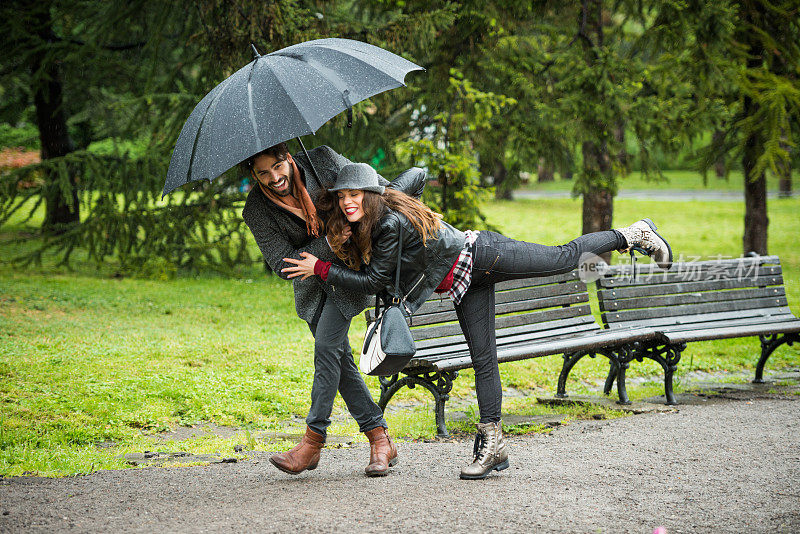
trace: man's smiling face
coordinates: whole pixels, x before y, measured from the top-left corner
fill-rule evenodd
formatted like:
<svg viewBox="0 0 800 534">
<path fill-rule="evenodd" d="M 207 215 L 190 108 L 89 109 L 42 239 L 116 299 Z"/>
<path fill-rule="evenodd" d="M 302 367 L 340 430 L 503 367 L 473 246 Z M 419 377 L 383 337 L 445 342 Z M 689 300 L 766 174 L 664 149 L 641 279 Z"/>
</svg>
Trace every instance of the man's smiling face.
<svg viewBox="0 0 800 534">
<path fill-rule="evenodd" d="M 288 153 L 284 159 L 279 159 L 270 155 L 263 154 L 253 159 L 253 171 L 259 182 L 279 196 L 288 196 L 292 194 L 293 180 L 293 173 L 292 158 Z"/>
</svg>

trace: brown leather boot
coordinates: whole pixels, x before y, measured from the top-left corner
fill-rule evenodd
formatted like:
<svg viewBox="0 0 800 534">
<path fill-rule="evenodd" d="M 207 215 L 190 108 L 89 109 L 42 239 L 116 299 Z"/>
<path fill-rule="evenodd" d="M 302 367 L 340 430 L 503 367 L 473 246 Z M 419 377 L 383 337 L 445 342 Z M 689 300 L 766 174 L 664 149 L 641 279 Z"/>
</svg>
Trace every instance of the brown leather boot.
<svg viewBox="0 0 800 534">
<path fill-rule="evenodd" d="M 270 462 L 276 467 L 286 473 L 295 475 L 300 473 L 305 470 L 312 470 L 317 467 L 320 457 L 320 453 L 325 441 L 322 435 L 319 434 L 307 427 L 306 432 L 300 443 L 288 452 L 274 455 L 270 458 Z"/>
<path fill-rule="evenodd" d="M 365 474 L 370 477 L 380 476 L 384 476 L 388 474 L 389 468 L 397 464 L 398 460 L 397 450 L 387 431 L 384 427 L 380 426 L 364 433 L 369 438 L 370 446 L 370 463 L 365 469 Z"/>
</svg>

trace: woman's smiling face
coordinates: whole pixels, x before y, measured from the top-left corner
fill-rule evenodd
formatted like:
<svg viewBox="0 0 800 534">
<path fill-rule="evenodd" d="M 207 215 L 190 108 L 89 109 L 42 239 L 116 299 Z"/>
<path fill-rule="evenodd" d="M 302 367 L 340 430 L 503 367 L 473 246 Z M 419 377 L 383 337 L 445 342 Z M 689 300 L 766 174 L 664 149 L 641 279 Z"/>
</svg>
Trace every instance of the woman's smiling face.
<svg viewBox="0 0 800 534">
<path fill-rule="evenodd" d="M 345 189 L 337 192 L 338 198 L 338 203 L 340 208 L 349 222 L 353 223 L 357 222 L 364 217 L 363 203 L 364 193 L 362 190 L 350 189 Z"/>
</svg>

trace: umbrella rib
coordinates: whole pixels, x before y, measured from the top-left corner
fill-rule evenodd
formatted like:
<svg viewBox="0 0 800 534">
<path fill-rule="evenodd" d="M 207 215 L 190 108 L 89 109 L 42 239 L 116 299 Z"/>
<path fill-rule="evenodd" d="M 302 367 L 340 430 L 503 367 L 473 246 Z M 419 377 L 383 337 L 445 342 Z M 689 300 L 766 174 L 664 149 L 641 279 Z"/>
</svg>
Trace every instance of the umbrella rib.
<svg viewBox="0 0 800 534">
<path fill-rule="evenodd" d="M 208 110 L 216 99 L 216 96 L 209 104 L 209 105 L 202 117 L 198 126 L 197 133 L 194 137 L 192 145 L 192 149 L 189 162 L 187 175 L 188 181 L 192 181 L 192 171 L 200 133 L 205 122 L 207 116 Z"/>
<path fill-rule="evenodd" d="M 252 78 L 259 58 L 255 59 L 248 75 L 247 85 L 248 101 L 248 111 L 256 142 L 256 151 L 257 153 L 263 150 L 257 122 L 255 116 L 253 95 Z"/>
<path fill-rule="evenodd" d="M 230 83 L 231 78 L 229 77 L 220 84 L 220 89 L 218 93 L 210 102 L 201 120 L 193 142 L 192 151 L 189 163 L 188 174 L 189 181 L 192 181 L 193 170 L 193 166 L 198 144 L 199 138 L 200 138 L 203 126 L 209 116 L 209 114 L 213 116 L 212 108 L 219 99 L 224 93 Z M 210 180 L 213 178 L 207 178 Z"/>
<path fill-rule="evenodd" d="M 286 53 L 281 51 L 277 51 L 269 55 L 280 56 L 298 61 L 322 74 L 323 80 L 331 84 L 340 95 L 345 109 L 353 108 L 353 103 L 350 97 L 350 92 L 346 84 L 335 70 L 307 55 L 301 52 Z M 404 78 L 407 74 L 407 72 L 399 79 L 384 69 L 380 69 L 357 55 L 352 53 L 348 50 L 320 46 L 320 48 L 324 48 L 333 52 L 340 53 L 370 68 L 377 70 L 401 86 L 405 86 Z M 380 58 L 374 58 L 374 59 L 394 68 L 398 68 Z"/>
<path fill-rule="evenodd" d="M 313 132 L 315 132 L 308 120 L 305 116 L 300 108 L 294 101 L 291 97 L 289 100 L 301 118 L 305 123 L 307 128 Z M 271 70 L 270 71 L 276 81 L 280 86 L 283 90 L 286 95 L 290 95 L 290 94 L 280 77 L 276 73 L 275 71 Z"/>
<path fill-rule="evenodd" d="M 364 52 L 357 49 L 337 48 L 328 44 L 319 44 L 319 48 L 327 50 L 345 55 L 385 74 L 405 86 L 405 77 L 410 72 L 417 70 L 424 70 L 423 68 L 413 64 L 414 68 L 401 67 L 390 62 L 383 58 L 377 56 L 369 57 L 370 61 L 378 62 L 382 64 L 385 68 L 380 68 L 376 65 L 365 60 L 363 56 Z M 400 79 L 389 72 L 385 67 L 389 67 L 393 70 L 405 71 Z"/>
<path fill-rule="evenodd" d="M 349 95 L 349 90 L 346 84 L 335 70 L 330 68 L 311 58 L 309 58 L 302 54 L 284 54 L 274 53 L 274 55 L 283 57 L 297 61 L 313 69 L 322 75 L 321 79 L 331 85 L 339 93 L 345 108 L 351 108 L 352 106 Z M 307 124 L 310 130 L 311 127 L 299 107 L 295 106 L 296 108 Z M 285 88 L 277 75 L 276 77 L 285 91 Z"/>
</svg>

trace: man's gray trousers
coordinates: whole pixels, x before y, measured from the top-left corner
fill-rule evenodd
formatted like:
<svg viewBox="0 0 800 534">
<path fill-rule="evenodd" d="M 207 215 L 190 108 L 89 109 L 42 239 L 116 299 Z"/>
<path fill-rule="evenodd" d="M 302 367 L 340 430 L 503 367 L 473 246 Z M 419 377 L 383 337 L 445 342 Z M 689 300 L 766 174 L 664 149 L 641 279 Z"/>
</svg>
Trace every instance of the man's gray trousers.
<svg viewBox="0 0 800 534">
<path fill-rule="evenodd" d="M 333 300 L 326 297 L 318 322 L 309 326 L 315 338 L 314 357 L 315 371 L 311 395 L 311 406 L 306 422 L 311 429 L 324 437 L 330 422 L 330 417 L 337 390 L 339 391 L 351 414 L 358 423 L 361 432 L 366 432 L 379 426 L 388 427 L 384 419 L 382 411 L 374 401 L 354 361 L 348 338 L 350 320 L 344 317 Z"/>
</svg>

